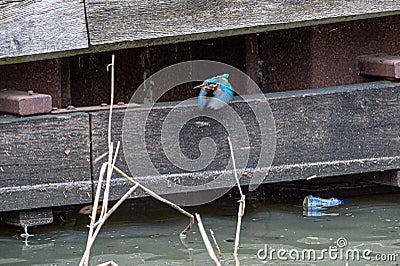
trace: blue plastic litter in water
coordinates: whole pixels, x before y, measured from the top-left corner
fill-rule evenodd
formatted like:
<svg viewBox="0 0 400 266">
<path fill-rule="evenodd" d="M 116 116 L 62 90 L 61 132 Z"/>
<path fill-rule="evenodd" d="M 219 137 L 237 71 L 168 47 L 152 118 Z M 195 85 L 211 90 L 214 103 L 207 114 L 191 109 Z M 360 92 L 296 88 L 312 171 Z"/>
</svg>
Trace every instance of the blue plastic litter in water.
<svg viewBox="0 0 400 266">
<path fill-rule="evenodd" d="M 323 208 L 336 206 L 347 203 L 349 202 L 346 200 L 341 200 L 333 197 L 328 199 L 326 199 L 311 195 L 309 195 L 305 197 L 303 201 L 303 208 Z"/>
</svg>

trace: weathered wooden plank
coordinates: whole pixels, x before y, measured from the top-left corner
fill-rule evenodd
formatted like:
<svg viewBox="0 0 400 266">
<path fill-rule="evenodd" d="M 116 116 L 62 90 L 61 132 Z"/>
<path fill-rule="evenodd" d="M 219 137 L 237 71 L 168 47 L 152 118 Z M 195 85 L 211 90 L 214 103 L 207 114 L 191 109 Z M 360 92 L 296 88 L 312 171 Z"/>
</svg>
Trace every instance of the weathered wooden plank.
<svg viewBox="0 0 400 266">
<path fill-rule="evenodd" d="M 398 117 L 400 110 L 400 83 L 378 82 L 320 89 L 265 94 L 272 109 L 276 125 L 276 150 L 273 164 L 264 182 L 276 182 L 388 170 L 400 168 L 400 121 Z M 229 151 L 226 131 L 214 121 L 203 117 L 191 121 L 184 126 L 183 130 L 174 134 L 179 134 L 182 153 L 193 160 L 201 154 L 197 146 L 203 137 L 212 137 L 218 148 L 214 160 L 201 171 L 185 171 L 177 167 L 168 160 L 161 144 L 161 130 L 164 119 L 176 105 L 156 105 L 146 118 L 147 107 L 127 109 L 134 114 L 131 123 L 137 127 L 137 131 L 132 132 L 130 147 L 138 146 L 141 126 L 146 121 L 145 133 L 147 154 L 161 175 L 155 176 L 137 176 L 141 181 L 164 185 L 166 179 L 179 183 L 195 185 L 210 181 L 224 169 L 229 160 Z M 244 122 L 249 133 L 250 153 L 248 168 L 255 167 L 260 151 L 260 133 L 254 116 L 245 102 L 237 99 L 231 105 Z M 108 114 L 107 110 L 91 113 L 92 143 L 92 161 L 106 151 L 106 133 Z M 121 130 L 125 112 L 120 109 L 113 114 L 113 141 L 122 140 Z M 126 190 L 129 185 L 122 179 L 117 178 L 114 182 L 114 197 Z M 196 103 L 175 109 L 183 115 L 197 109 Z M 115 165 L 129 173 L 123 153 L 121 152 Z M 259 107 L 266 103 L 255 96 L 250 102 Z M 93 167 L 96 180 L 101 162 L 97 162 Z M 137 158 L 138 164 L 130 169 L 143 169 L 140 158 Z M 249 175 L 245 175 L 242 179 L 243 184 L 249 184 Z M 222 181 L 215 186 L 216 189 L 226 185 Z M 133 196 L 140 196 L 139 192 Z"/>
<path fill-rule="evenodd" d="M 280 175 L 285 176 L 285 180 L 290 180 L 358 173 L 395 169 L 400 166 L 400 143 L 399 132 L 400 122 L 398 118 L 400 95 L 400 88 L 398 83 L 368 83 L 357 85 L 351 85 L 340 88 L 335 92 L 329 89 L 310 91 L 304 95 L 299 91 L 292 93 L 298 96 L 271 101 L 271 107 L 274 111 L 275 121 L 277 121 L 277 130 L 281 127 L 282 131 L 277 133 L 277 151 L 275 155 L 272 175 L 266 178 L 271 181 L 278 180 Z M 290 149 L 284 149 L 289 145 Z M 281 104 L 286 108 L 281 108 Z"/>
<path fill-rule="evenodd" d="M 89 126 L 89 115 L 84 113 L 75 113 L 73 114 L 50 115 L 22 118 L 11 116 L 0 116 L 0 123 L 0 179 L 0 211 L 4 211 L 84 203 L 91 201 L 90 149 Z"/>
<path fill-rule="evenodd" d="M 92 45 L 87 48 L 48 53 L 44 54 L 35 54 L 27 56 L 0 58 L 0 65 L 4 65 L 16 63 L 36 61 L 46 59 L 51 59 L 84 54 L 90 54 L 132 48 L 153 46 L 163 44 L 177 43 L 215 38 L 284 29 L 297 28 L 305 26 L 333 23 L 325 27 L 321 26 L 316 28 L 311 28 L 310 32 L 315 31 L 312 43 L 316 43 L 317 49 L 320 45 L 320 42 L 327 38 L 331 39 L 326 44 L 321 46 L 321 49 L 327 48 L 326 57 L 330 56 L 333 51 L 331 47 L 335 47 L 336 54 L 340 54 L 345 51 L 349 54 L 354 54 L 358 55 L 378 52 L 395 53 L 397 50 L 390 47 L 396 47 L 396 41 L 391 41 L 391 36 L 396 36 L 398 30 L 396 26 L 392 26 L 391 24 L 397 25 L 396 21 L 400 12 L 395 8 L 391 11 L 376 13 L 367 13 L 363 15 L 357 15 L 346 17 L 337 17 L 325 19 L 313 20 L 306 20 L 289 23 L 284 23 L 222 31 L 214 31 L 196 34 L 172 36 L 153 39 L 143 39 L 132 41 L 111 43 L 99 45 Z M 296 49 L 300 48 L 304 46 L 304 50 L 313 49 L 306 46 L 310 45 L 307 35 L 300 39 L 301 43 L 292 47 L 292 42 L 297 42 L 298 40 L 292 38 L 293 33 L 298 37 L 295 32 L 277 31 L 277 34 L 269 34 L 270 37 L 274 39 L 278 36 L 283 36 L 289 40 L 279 38 L 275 41 L 270 41 L 262 45 L 268 49 L 261 54 L 268 53 L 273 54 L 278 53 L 275 51 L 269 52 L 269 43 L 277 44 L 279 50 L 281 46 L 288 46 L 288 52 L 296 54 Z M 359 43 L 368 43 L 368 45 L 354 46 L 349 50 L 346 41 L 341 40 L 341 37 L 351 38 L 351 46 L 357 39 Z M 349 35 L 342 36 L 349 30 L 355 31 Z M 334 22 L 348 22 L 345 24 L 338 24 Z M 385 35 L 385 41 L 378 36 Z M 358 23 L 349 23 L 356 19 Z M 340 43 L 344 48 L 337 48 Z M 364 50 L 369 46 L 372 50 Z M 261 38 L 261 44 L 266 40 Z M 370 43 L 371 37 L 375 40 Z M 285 43 L 278 44 L 281 40 Z M 359 49 L 363 49 L 360 54 Z M 340 58 L 346 58 L 346 55 Z M 319 56 L 323 55 L 322 51 Z M 191 50 L 195 54 L 194 49 Z M 280 57 L 277 61 L 281 61 Z M 322 86 L 330 86 L 326 84 Z"/>
<path fill-rule="evenodd" d="M 20 56 L 55 52 L 68 50 L 88 48 L 88 39 L 85 19 L 84 2 L 79 0 L 26 0 L 18 1 L 0 0 L 0 58 L 15 57 Z"/>
<path fill-rule="evenodd" d="M 399 13 L 400 9 L 400 2 L 384 0 L 352 0 L 348 1 L 336 0 L 291 1 L 285 0 L 272 1 L 266 0 L 228 0 L 224 1 L 214 0 L 192 0 L 182 1 L 178 0 L 166 1 L 157 0 L 153 1 L 125 0 L 118 1 L 96 0 L 87 0 L 87 6 L 88 26 L 91 45 L 107 44 L 119 42 L 127 42 L 180 36 L 179 39 L 190 40 L 193 35 L 204 34 L 204 38 L 210 38 L 231 35 L 265 31 L 266 30 L 287 28 L 349 20 L 381 16 Z"/>
</svg>

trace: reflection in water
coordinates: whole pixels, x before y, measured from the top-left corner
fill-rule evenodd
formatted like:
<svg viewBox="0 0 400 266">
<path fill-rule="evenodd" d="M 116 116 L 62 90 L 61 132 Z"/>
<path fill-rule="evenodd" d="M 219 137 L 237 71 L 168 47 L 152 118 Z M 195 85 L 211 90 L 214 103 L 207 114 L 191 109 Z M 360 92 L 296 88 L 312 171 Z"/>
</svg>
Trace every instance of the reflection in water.
<svg viewBox="0 0 400 266">
<path fill-rule="evenodd" d="M 338 239 L 345 238 L 348 242 L 347 247 L 372 250 L 374 254 L 382 252 L 398 254 L 397 262 L 400 262 L 400 245 L 399 236 L 400 221 L 399 194 L 371 196 L 352 198 L 349 204 L 338 206 L 322 211 L 303 211 L 301 202 L 279 203 L 249 201 L 243 221 L 241 234 L 239 256 L 242 265 L 266 265 L 257 256 L 257 252 L 266 246 L 276 249 L 326 249 L 335 244 Z M 95 244 L 91 253 L 91 265 L 111 260 L 121 265 L 212 265 L 196 226 L 189 233 L 186 239 L 179 239 L 179 233 L 186 225 L 187 219 L 163 205 L 138 203 L 133 200 L 120 209 L 104 227 Z M 7 226 L 0 227 L 0 265 L 77 265 L 86 243 L 88 217 L 74 212 L 69 219 L 63 218 L 63 223 L 29 229 L 34 236 L 27 241 L 20 237 L 20 229 Z M 237 201 L 227 197 L 205 206 L 189 209 L 192 213 L 197 212 L 201 213 L 205 227 L 214 231 L 226 263 L 232 264 L 231 257 L 236 226 Z M 339 262 L 326 259 L 323 264 L 337 265 Z M 285 263 L 278 259 L 275 263 Z M 295 264 L 289 261 L 285 264 Z M 358 264 L 368 263 L 364 261 Z M 295 262 L 301 264 L 307 262 Z"/>
<path fill-rule="evenodd" d="M 313 208 L 308 208 L 304 210 L 303 211 L 303 215 L 308 217 L 312 217 L 329 216 L 339 216 L 339 213 L 335 212 L 329 212 L 326 208 L 322 208 L 317 207 Z"/>
<path fill-rule="evenodd" d="M 24 228 L 24 233 L 20 234 L 20 237 L 25 238 L 24 242 L 25 244 L 25 246 L 29 246 L 28 243 L 29 236 L 30 237 L 35 236 L 28 233 L 28 225 L 25 225 Z"/>
</svg>

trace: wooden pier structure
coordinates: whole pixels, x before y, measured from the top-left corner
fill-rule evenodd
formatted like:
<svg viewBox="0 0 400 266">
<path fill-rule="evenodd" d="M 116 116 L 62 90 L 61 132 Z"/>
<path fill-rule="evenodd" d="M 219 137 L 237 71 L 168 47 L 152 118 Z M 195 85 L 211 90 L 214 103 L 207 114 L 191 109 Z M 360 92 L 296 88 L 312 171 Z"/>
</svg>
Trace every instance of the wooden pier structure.
<svg viewBox="0 0 400 266">
<path fill-rule="evenodd" d="M 110 79 L 106 69 L 111 54 L 116 54 L 116 102 L 122 102 L 116 106 L 113 121 L 113 130 L 115 141 L 122 139 L 121 130 L 125 112 L 133 112 L 140 118 L 145 107 L 128 107 L 126 103 L 144 80 L 159 70 L 172 64 L 190 60 L 208 60 L 219 61 L 236 67 L 251 77 L 265 94 L 274 116 L 276 128 L 276 153 L 270 170 L 263 182 L 269 183 L 362 173 L 384 172 L 389 174 L 380 182 L 398 186 L 400 163 L 400 85 L 399 80 L 400 52 L 400 2 L 389 0 L 261 0 L 230 0 L 140 1 L 134 0 L 100 1 L 86 0 L 0 0 L 0 89 L 51 95 L 52 113 L 24 116 L 0 113 L 0 212 L 18 211 L 87 203 L 91 203 L 100 165 L 95 159 L 106 151 L 106 127 L 108 116 L 107 107 L 100 104 L 109 102 Z M 170 175 L 182 175 L 183 183 L 197 175 L 208 177 L 223 169 L 230 155 L 226 147 L 219 150 L 216 159 L 221 163 L 199 173 L 176 172 L 159 149 L 154 146 L 152 161 L 159 165 L 162 173 L 153 180 L 165 180 Z M 159 128 L 166 111 L 174 108 L 180 101 L 196 95 L 191 85 L 185 84 L 162 97 L 162 103 L 154 106 L 150 123 L 155 128 Z M 114 200 L 129 188 L 123 180 L 115 179 L 112 195 Z M 244 101 L 238 98 L 230 104 L 242 116 L 248 116 Z M 156 144 L 161 141 L 156 129 L 146 131 L 146 137 Z M 198 138 L 192 132 L 182 132 L 181 138 L 189 145 Z M 130 172 L 121 152 L 116 164 L 118 168 Z M 209 127 L 215 140 L 226 138 L 226 133 Z M 190 112 L 197 105 L 183 107 L 181 112 Z M 241 180 L 244 186 L 249 183 L 249 178 L 245 175 Z M 250 121 L 247 129 L 258 131 Z M 196 157 L 196 151 L 187 156 Z M 256 144 L 249 148 L 257 151 Z M 255 93 L 249 88 L 248 94 Z"/>
</svg>

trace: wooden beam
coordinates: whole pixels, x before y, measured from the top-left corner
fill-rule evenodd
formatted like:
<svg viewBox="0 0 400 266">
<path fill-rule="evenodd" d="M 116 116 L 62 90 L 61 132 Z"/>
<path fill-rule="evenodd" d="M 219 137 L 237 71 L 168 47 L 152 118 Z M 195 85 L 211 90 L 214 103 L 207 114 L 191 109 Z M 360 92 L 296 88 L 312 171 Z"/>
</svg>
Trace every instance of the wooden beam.
<svg viewBox="0 0 400 266">
<path fill-rule="evenodd" d="M 313 178 L 400 169 L 400 122 L 398 118 L 400 111 L 400 83 L 378 82 L 320 89 L 265 94 L 274 114 L 276 129 L 276 150 L 273 164 L 264 182 L 266 183 L 308 179 Z M 212 180 L 215 174 L 225 169 L 226 164 L 230 158 L 226 140 L 226 132 L 213 121 L 203 120 L 188 123 L 185 129 L 179 133 L 182 152 L 191 159 L 199 156 L 198 144 L 201 138 L 211 136 L 218 145 L 218 149 L 215 159 L 204 171 L 194 172 L 183 171 L 169 162 L 162 148 L 160 132 L 163 121 L 168 113 L 176 104 L 169 105 L 155 105 L 149 117 L 145 117 L 147 107 L 127 109 L 127 112 L 135 112 L 133 124 L 138 125 L 146 121 L 146 148 L 153 165 L 157 168 L 161 175 L 148 177 L 138 176 L 143 182 L 163 183 L 166 179 L 179 180 L 184 184 L 198 184 L 207 180 Z M 107 111 L 91 112 L 92 144 L 92 162 L 107 151 L 106 140 Z M 244 120 L 248 131 L 251 135 L 249 148 L 251 157 L 248 167 L 254 167 L 258 158 L 260 141 L 259 130 L 245 103 L 236 99 L 231 105 Z M 121 130 L 125 111 L 120 109 L 115 111 L 113 119 L 113 138 L 115 142 L 122 139 Z M 114 199 L 128 189 L 129 185 L 122 179 L 114 179 L 113 195 Z M 120 153 L 116 165 L 120 168 L 129 173 L 123 153 Z M 196 103 L 178 108 L 182 115 L 197 108 Z M 255 96 L 251 101 L 258 107 L 266 103 Z M 96 162 L 93 167 L 96 180 L 101 162 Z M 243 184 L 248 184 L 251 176 L 246 174 L 242 179 Z M 226 185 L 221 182 L 215 189 Z M 134 194 L 135 197 L 142 194 Z M 142 130 L 139 126 L 137 131 Z"/>
<path fill-rule="evenodd" d="M 9 58 L 30 55 L 56 52 L 87 48 L 88 46 L 88 39 L 85 19 L 84 6 L 84 2 L 76 0 L 41 0 L 33 1 L 25 0 L 19 1 L 9 0 L 0 1 L 0 20 L 1 24 L 0 31 L 1 40 L 0 45 L 0 58 Z"/>
<path fill-rule="evenodd" d="M 71 56 L 81 54 L 92 53 L 181 42 L 192 41 L 286 29 L 316 25 L 396 15 L 400 14 L 400 5 L 397 1 L 353 0 L 344 2 L 339 0 L 307 1 L 262 1 L 242 0 L 238 2 L 231 0 L 222 2 L 217 0 L 209 1 L 198 1 L 192 0 L 184 2 L 176 0 L 165 3 L 161 1 L 108 1 L 104 0 L 98 1 L 90 0 L 85 2 L 88 18 L 88 28 L 91 42 L 89 47 L 58 50 L 32 50 L 24 55 L 14 55 L 7 53 L 6 57 L 0 59 L 0 65 Z M 60 9 L 62 19 L 67 19 L 67 15 L 63 16 L 62 12 L 73 12 L 74 7 L 63 9 L 63 7 L 75 0 L 69 0 Z M 7 24 L 6 32 L 15 32 L 10 28 L 12 24 Z M 73 35 L 72 30 L 63 32 L 60 36 L 70 33 Z M 214 12 L 211 16 L 208 11 Z M 49 29 L 50 33 L 55 30 Z"/>
<path fill-rule="evenodd" d="M 0 159 L 1 163 L 0 169 L 0 211 L 5 211 L 86 203 L 91 202 L 91 186 L 90 163 L 89 115 L 84 113 L 76 113 L 72 114 L 46 115 L 22 118 L 11 116 L 0 116 Z"/>
<path fill-rule="evenodd" d="M 251 0 L 229 1 L 210 0 L 204 1 L 192 0 L 184 1 L 174 0 L 166 2 L 161 0 L 151 1 L 128 0 L 115 2 L 104 0 L 88 0 L 86 7 L 88 19 L 88 27 L 91 45 L 96 45 L 123 42 L 128 42 L 176 36 L 186 39 L 191 39 L 190 35 L 202 34 L 206 33 L 210 36 L 217 37 L 219 32 L 225 32 L 224 35 L 240 34 L 264 31 L 279 28 L 284 28 L 332 22 L 393 14 L 400 11 L 400 3 L 393 1 L 359 0 L 344 1 L 338 0 L 306 1 L 276 1 L 272 2 L 268 0 L 257 1 Z"/>
</svg>

